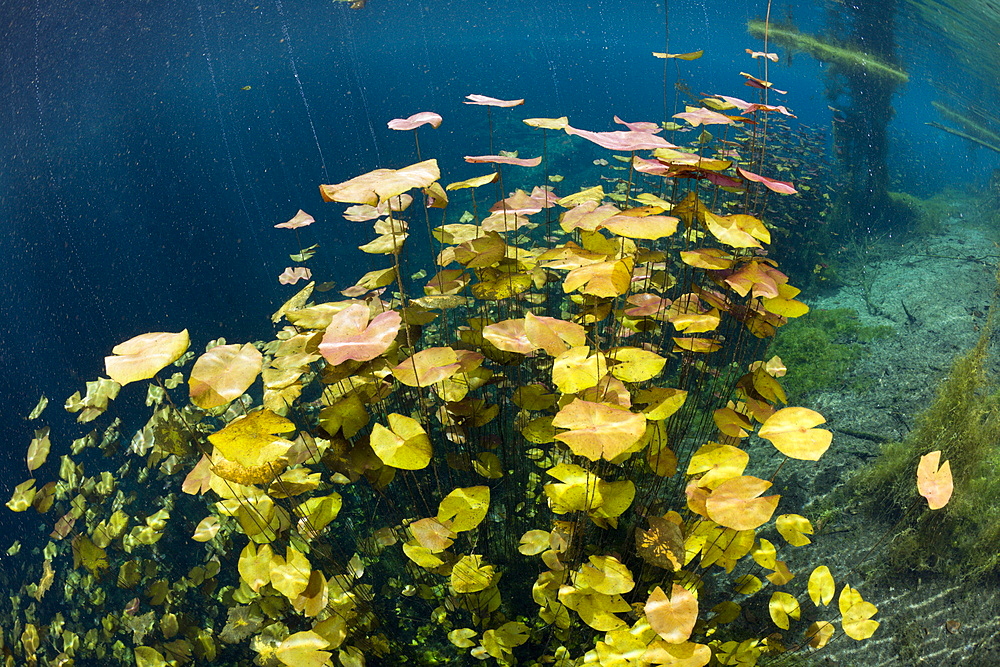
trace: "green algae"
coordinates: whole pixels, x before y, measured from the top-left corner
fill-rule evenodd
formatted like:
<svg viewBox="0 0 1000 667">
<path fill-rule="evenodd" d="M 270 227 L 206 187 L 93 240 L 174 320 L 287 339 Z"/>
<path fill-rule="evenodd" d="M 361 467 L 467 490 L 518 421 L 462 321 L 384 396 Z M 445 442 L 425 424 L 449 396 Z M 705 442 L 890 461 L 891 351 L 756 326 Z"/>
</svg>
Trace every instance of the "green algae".
<svg viewBox="0 0 1000 667">
<path fill-rule="evenodd" d="M 780 330 L 771 351 L 780 357 L 790 370 L 782 381 L 791 397 L 797 397 L 813 391 L 836 388 L 844 383 L 844 379 L 855 362 L 867 354 L 865 344 L 891 334 L 894 330 L 889 326 L 867 326 L 860 323 L 855 310 L 847 308 L 832 309 L 815 309 L 810 312 L 809 317 L 791 322 Z"/>
<path fill-rule="evenodd" d="M 825 41 L 818 37 L 799 32 L 791 28 L 772 25 L 767 28 L 767 37 L 770 42 L 791 49 L 807 53 L 818 60 L 836 65 L 849 70 L 861 69 L 874 75 L 902 83 L 908 82 L 909 78 L 907 73 L 873 56 Z M 764 39 L 766 23 L 761 20 L 751 20 L 748 24 L 748 33 L 757 38 Z"/>
</svg>

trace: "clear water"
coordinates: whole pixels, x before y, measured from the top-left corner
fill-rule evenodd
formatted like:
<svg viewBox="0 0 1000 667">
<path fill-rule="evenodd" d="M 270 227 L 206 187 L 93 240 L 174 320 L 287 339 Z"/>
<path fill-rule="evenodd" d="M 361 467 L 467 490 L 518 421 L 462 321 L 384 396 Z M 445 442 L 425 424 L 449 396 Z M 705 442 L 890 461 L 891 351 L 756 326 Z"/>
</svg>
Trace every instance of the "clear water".
<svg viewBox="0 0 1000 667">
<path fill-rule="evenodd" d="M 468 93 L 527 100 L 521 108 L 492 110 L 496 149 L 537 153 L 536 137 L 519 122 L 522 117 L 568 117 L 574 126 L 599 131 L 618 129 L 611 119 L 661 121 L 703 92 L 753 98 L 739 72 L 761 73 L 746 51 L 763 47 L 745 28 L 769 9 L 761 0 L 671 2 L 596 0 L 427 2 L 371 0 L 360 10 L 330 0 L 238 2 L 219 0 L 113 3 L 28 1 L 0 3 L 0 256 L 4 285 L 0 293 L 0 368 L 4 369 L 0 494 L 5 498 L 24 477 L 22 444 L 31 436 L 25 417 L 41 393 L 59 401 L 102 372 L 102 358 L 113 345 L 141 332 L 189 328 L 201 344 L 211 339 L 252 340 L 271 335 L 270 313 L 292 293 L 276 279 L 298 247 L 276 224 L 305 208 L 321 223 L 302 231 L 302 245 L 321 244 L 312 272 L 344 287 L 381 263 L 355 249 L 369 240 L 369 227 L 343 221 L 319 196 L 317 184 L 339 182 L 378 167 L 397 168 L 416 161 L 411 134 L 387 130 L 386 121 L 429 109 L 445 117 L 440 129 L 420 131 L 421 153 L 436 156 L 451 182 L 482 173 L 461 156 L 490 153 L 485 112 L 462 103 Z M 999 12 L 983 3 L 898 2 L 893 25 L 870 25 L 873 47 L 894 38 L 897 63 L 910 77 L 892 96 L 888 140 L 888 189 L 926 199 L 945 191 L 977 196 L 988 191 L 1000 155 L 927 122 L 963 129 L 931 105 L 935 100 L 964 109 L 986 107 L 995 96 Z M 779 45 L 767 76 L 783 93 L 769 99 L 794 111 L 793 132 L 822 131 L 821 148 L 804 156 L 803 171 L 839 164 L 833 134 L 852 100 L 846 91 L 830 94 L 827 63 Z M 835 27 L 853 11 L 842 1 L 773 4 L 772 21 L 793 21 L 801 32 L 815 33 Z M 39 531 L 31 516 L 1 513 L 0 553 L 23 531 Z M 683 53 L 702 49 L 706 55 L 691 62 L 655 60 L 651 51 Z M 906 237 L 914 231 L 881 220 L 872 238 Z M 977 51 L 971 51 L 962 17 L 975 16 Z M 573 179 L 573 161 L 554 161 L 553 170 Z M 857 114 L 878 112 L 854 105 Z"/>
</svg>

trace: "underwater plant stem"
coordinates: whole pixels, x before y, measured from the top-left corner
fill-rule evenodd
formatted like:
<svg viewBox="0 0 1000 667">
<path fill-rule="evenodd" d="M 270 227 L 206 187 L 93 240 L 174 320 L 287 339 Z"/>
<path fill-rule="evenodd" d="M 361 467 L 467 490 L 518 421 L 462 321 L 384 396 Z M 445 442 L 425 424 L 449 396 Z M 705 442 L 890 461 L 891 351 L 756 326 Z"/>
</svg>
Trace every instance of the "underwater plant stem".
<svg viewBox="0 0 1000 667">
<path fill-rule="evenodd" d="M 493 128 L 492 117 L 492 107 L 487 105 L 487 113 L 489 136 L 489 155 L 495 155 L 494 146 Z"/>
<path fill-rule="evenodd" d="M 664 123 L 670 119 L 670 109 L 667 102 L 667 85 L 668 59 L 664 58 L 663 67 L 662 101 L 663 105 L 663 117 Z M 669 0 L 664 0 L 664 53 L 669 53 Z"/>
<path fill-rule="evenodd" d="M 1000 153 L 1000 148 L 983 140 L 965 132 L 945 126 L 936 122 L 926 122 L 925 124 L 943 131 L 968 140 L 973 142 L 990 150 Z"/>
</svg>

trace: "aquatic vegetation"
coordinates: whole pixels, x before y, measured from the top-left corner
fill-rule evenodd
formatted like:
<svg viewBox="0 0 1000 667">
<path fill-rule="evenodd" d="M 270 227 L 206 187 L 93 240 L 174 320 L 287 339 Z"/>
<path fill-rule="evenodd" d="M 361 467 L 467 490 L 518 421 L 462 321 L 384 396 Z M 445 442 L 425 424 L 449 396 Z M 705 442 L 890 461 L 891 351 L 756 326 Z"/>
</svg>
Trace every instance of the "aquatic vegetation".
<svg viewBox="0 0 1000 667">
<path fill-rule="evenodd" d="M 962 205 L 974 206 L 974 200 L 969 194 L 958 192 L 951 188 L 926 199 L 922 199 L 906 192 L 888 192 L 890 199 L 897 204 L 901 214 L 898 223 L 899 229 L 911 229 L 918 234 L 925 235 L 940 233 L 949 217 L 957 214 L 966 208 Z"/>
<path fill-rule="evenodd" d="M 892 99 L 897 90 L 909 80 L 907 74 L 898 68 L 895 43 L 895 3 L 865 1 L 830 7 L 828 27 L 824 36 L 805 35 L 790 25 L 770 25 L 763 21 L 751 21 L 747 27 L 752 35 L 795 51 L 804 51 L 830 65 L 826 83 L 826 93 L 835 115 L 833 124 L 835 149 L 843 166 L 846 184 L 839 194 L 845 201 L 845 216 L 835 222 L 849 235 L 862 237 L 871 229 L 881 227 L 890 228 L 900 212 L 887 195 L 889 184 L 888 157 L 888 125 L 894 114 Z"/>
<path fill-rule="evenodd" d="M 809 317 L 791 323 L 780 331 L 771 350 L 785 362 L 789 370 L 783 381 L 790 395 L 797 397 L 812 391 L 832 388 L 844 382 L 845 376 L 856 361 L 866 354 L 864 343 L 893 334 L 891 326 L 865 326 L 859 322 L 856 312 L 848 308 L 812 310 Z"/>
<path fill-rule="evenodd" d="M 973 109 L 965 113 L 961 113 L 940 102 L 933 101 L 932 106 L 946 119 L 962 127 L 964 131 L 960 131 L 934 122 L 930 122 L 926 124 L 967 139 L 996 152 L 1000 152 L 1000 135 L 986 126 L 992 119 L 985 117 L 983 113 Z M 980 120 L 974 119 L 973 115 L 980 116 Z"/>
<path fill-rule="evenodd" d="M 902 441 L 885 444 L 878 458 L 851 478 L 849 485 L 854 496 L 873 517 L 891 524 L 916 513 L 916 520 L 904 522 L 896 528 L 888 547 L 888 563 L 895 568 L 933 571 L 954 576 L 977 577 L 993 571 L 1000 565 L 995 546 L 1000 536 L 1000 512 L 993 501 L 1000 489 L 996 474 L 1000 458 L 1000 390 L 985 368 L 992 326 L 986 325 L 974 348 L 958 358 L 940 384 L 934 402 L 917 417 L 916 428 Z M 917 466 L 929 466 L 922 458 L 933 451 L 941 451 L 955 475 L 954 496 L 942 512 L 917 513 L 922 504 L 916 489 L 907 483 L 908 471 Z"/>
<path fill-rule="evenodd" d="M 665 141 L 657 124 L 618 121 L 628 129 L 599 133 L 572 127 L 566 119 L 528 119 L 528 125 L 627 153 L 601 184 L 562 194 L 547 184 L 504 192 L 504 170 L 533 168 L 541 159 L 494 155 L 465 158 L 490 170 L 480 177 L 447 183 L 433 158 L 319 187 L 325 200 L 344 207 L 346 219 L 371 222 L 375 239 L 360 248 L 386 262 L 328 301 L 310 281 L 272 315 L 281 326 L 273 340 L 241 344 L 213 341 L 196 354 L 187 333 L 146 333 L 114 347 L 103 377 L 65 403 L 82 424 L 99 419 L 120 392 L 144 391 L 151 416 L 131 439 L 121 467 L 89 476 L 73 458 L 98 447 L 118 466 L 119 420 L 78 439 L 60 462 L 58 482 L 26 481 L 7 504 L 14 511 L 36 510 L 54 525 L 38 585 L 14 594 L 13 634 L 3 634 L 10 661 L 130 660 L 138 664 L 374 665 L 387 664 L 651 665 L 757 664 L 786 651 L 820 648 L 840 634 L 862 641 L 877 631 L 876 610 L 850 583 L 850 574 L 821 566 L 798 579 L 761 531 L 772 526 L 791 549 L 808 545 L 813 526 L 797 513 L 781 513 L 771 481 L 747 473 L 751 437 L 763 439 L 792 461 L 817 461 L 833 442 L 819 412 L 786 404 L 780 360 L 758 358 L 777 329 L 808 310 L 766 249 L 772 234 L 759 212 L 768 196 L 795 193 L 795 184 L 777 178 L 768 159 L 742 160 L 733 141 L 718 142 L 702 128 L 751 125 L 746 142 L 759 138 L 753 118 L 788 110 L 718 95 L 675 116 L 700 132 L 686 147 Z M 400 267 L 420 261 L 409 249 L 420 222 L 430 230 L 431 262 L 407 277 Z M 59 624 L 25 596 L 61 594 Z M 46 474 L 41 431 L 30 448 L 34 475 Z M 765 602 L 773 625 L 741 615 L 742 605 Z M 471 95 L 473 103 L 510 108 L 521 103 Z M 313 222 L 302 210 L 281 227 L 295 228 Z M 496 201 L 486 212 L 476 206 L 475 192 Z M 315 248 L 299 249 L 292 261 L 307 263 Z M 406 119 L 411 127 L 432 117 L 419 113 Z M 823 610 L 837 598 L 840 618 Z"/>
<path fill-rule="evenodd" d="M 767 27 L 767 35 L 770 42 L 793 50 L 807 53 L 818 60 L 836 65 L 841 68 L 862 70 L 871 75 L 891 79 L 900 84 L 907 83 L 909 79 L 908 74 L 891 64 L 882 61 L 876 56 L 828 40 L 821 37 L 802 33 L 792 28 L 772 24 L 768 25 L 763 20 L 751 20 L 748 24 L 748 31 L 752 36 L 762 39 Z"/>
</svg>

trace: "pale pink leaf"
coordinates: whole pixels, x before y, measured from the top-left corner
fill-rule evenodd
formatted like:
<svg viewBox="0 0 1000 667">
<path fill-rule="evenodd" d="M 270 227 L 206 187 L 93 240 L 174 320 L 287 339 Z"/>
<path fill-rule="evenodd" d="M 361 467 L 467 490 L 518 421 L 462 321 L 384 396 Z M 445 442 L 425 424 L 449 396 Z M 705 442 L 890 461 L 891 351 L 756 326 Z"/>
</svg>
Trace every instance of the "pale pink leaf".
<svg viewBox="0 0 1000 667">
<path fill-rule="evenodd" d="M 524 103 L 524 99 L 512 100 L 503 100 L 486 96 L 474 94 L 466 95 L 466 99 L 464 103 L 469 104 L 503 107 L 512 107 L 520 105 Z"/>
<path fill-rule="evenodd" d="M 491 212 L 506 210 L 509 213 L 514 213 L 524 215 L 531 215 L 539 212 L 544 208 L 551 208 L 559 198 L 551 191 L 535 185 L 530 195 L 523 190 L 518 189 L 510 197 L 495 204 L 490 208 Z"/>
<path fill-rule="evenodd" d="M 778 62 L 779 58 L 778 54 L 772 52 L 768 52 L 754 51 L 750 49 L 745 49 L 746 53 L 751 55 L 752 59 L 762 58 L 766 58 L 773 62 Z"/>
<path fill-rule="evenodd" d="M 517 158 L 513 157 L 488 155 L 486 156 L 464 156 L 465 161 L 471 163 L 486 163 L 509 164 L 528 167 L 534 167 L 540 165 L 542 157 L 532 158 Z"/>
<path fill-rule="evenodd" d="M 743 188 L 743 182 L 731 177 L 717 172 L 706 171 L 701 174 L 705 179 L 714 184 L 723 187 Z"/>
<path fill-rule="evenodd" d="M 679 113 L 673 115 L 673 117 L 685 120 L 693 126 L 716 124 L 720 124 L 727 125 L 735 122 L 732 118 L 724 114 L 703 108 L 690 109 L 692 110 Z"/>
<path fill-rule="evenodd" d="M 614 122 L 625 126 L 629 128 L 629 130 L 654 134 L 656 134 L 662 131 L 662 127 L 654 122 L 641 121 L 637 122 L 627 122 L 621 119 L 617 116 L 614 116 Z"/>
<path fill-rule="evenodd" d="M 625 314 L 630 317 L 653 317 L 664 318 L 671 304 L 670 300 L 651 293 L 641 293 L 629 296 L 627 301 L 635 307 L 624 310 Z"/>
<path fill-rule="evenodd" d="M 292 218 L 285 222 L 274 225 L 275 228 L 282 228 L 295 229 L 310 225 L 316 221 L 311 215 L 300 209 Z"/>
<path fill-rule="evenodd" d="M 582 137 L 604 148 L 612 150 L 632 151 L 641 150 L 650 150 L 658 148 L 678 148 L 662 138 L 647 132 L 626 131 L 595 132 L 574 128 L 568 125 L 565 129 L 566 133 Z"/>
<path fill-rule="evenodd" d="M 278 279 L 280 284 L 294 284 L 303 279 L 307 279 L 311 278 L 311 270 L 306 267 L 286 267 L 283 273 L 279 275 Z"/>
<path fill-rule="evenodd" d="M 209 490 L 211 479 L 211 462 L 209 458 L 203 454 L 200 460 L 188 474 L 185 478 L 182 484 L 182 491 L 187 494 L 194 495 L 200 495 Z"/>
<path fill-rule="evenodd" d="M 771 179 L 748 171 L 738 166 L 737 171 L 742 177 L 754 182 L 759 182 L 769 189 L 780 194 L 796 194 L 797 192 L 792 183 Z"/>
<path fill-rule="evenodd" d="M 408 194 L 403 194 L 384 201 L 375 206 L 368 204 L 358 204 L 347 208 L 344 213 L 344 218 L 353 222 L 361 222 L 375 219 L 379 217 L 387 215 L 391 212 L 398 212 L 406 210 L 413 201 L 413 197 Z"/>
<path fill-rule="evenodd" d="M 633 166 L 637 172 L 646 173 L 657 175 L 665 175 L 671 171 L 672 167 L 657 160 L 653 160 L 642 158 L 638 156 L 633 156 Z"/>
<path fill-rule="evenodd" d="M 319 350 L 328 363 L 335 366 L 348 360 L 367 361 L 374 359 L 383 353 L 389 348 L 399 331 L 401 320 L 399 313 L 392 311 L 383 312 L 369 322 L 369 310 L 366 304 L 353 304 L 334 315 L 324 334 Z"/>
<path fill-rule="evenodd" d="M 737 107 L 742 113 L 747 114 L 752 113 L 758 110 L 771 111 L 776 111 L 790 117 L 798 117 L 788 111 L 785 106 L 778 106 L 755 103 L 748 102 L 739 98 L 721 95 L 716 95 L 716 97 Z"/>
<path fill-rule="evenodd" d="M 537 348 L 528 339 L 525 328 L 525 320 L 520 318 L 505 320 L 485 326 L 482 331 L 483 337 L 498 349 L 519 354 L 528 354 Z"/>
<path fill-rule="evenodd" d="M 394 119 L 389 121 L 387 125 L 389 129 L 398 130 L 412 130 L 429 123 L 433 128 L 439 127 L 443 119 L 439 114 L 432 112 L 420 112 L 403 119 Z"/>
</svg>

